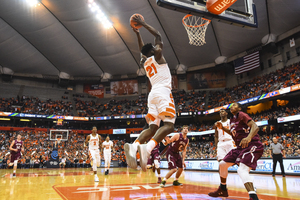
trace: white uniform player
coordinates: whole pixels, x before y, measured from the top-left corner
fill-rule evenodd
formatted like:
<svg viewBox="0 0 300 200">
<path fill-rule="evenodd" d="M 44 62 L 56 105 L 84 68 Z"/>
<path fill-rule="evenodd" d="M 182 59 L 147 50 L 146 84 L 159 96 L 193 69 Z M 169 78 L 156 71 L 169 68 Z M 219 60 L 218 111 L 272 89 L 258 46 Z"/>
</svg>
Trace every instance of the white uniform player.
<svg viewBox="0 0 300 200">
<path fill-rule="evenodd" d="M 125 143 L 124 148 L 127 163 L 130 168 L 137 168 L 136 152 L 138 151 L 140 156 L 140 165 L 143 171 L 147 171 L 147 163 L 151 153 L 155 146 L 163 140 L 166 136 L 174 131 L 174 125 L 176 118 L 176 114 L 175 105 L 171 91 L 172 87 L 172 77 L 167 63 L 162 53 L 163 47 L 163 43 L 161 35 L 158 30 L 157 30 L 148 24 L 137 15 L 134 15 L 132 19 L 137 24 L 141 25 L 153 35 L 155 43 L 153 47 L 152 43 L 144 44 L 139 30 L 134 28 L 133 29 L 137 36 L 139 48 L 141 53 L 141 60 L 140 64 L 144 67 L 152 87 L 148 97 L 148 113 L 145 118 L 149 125 L 148 129 L 143 130 L 133 144 Z M 160 121 L 165 122 L 161 128 L 160 126 Z M 147 141 L 150 141 L 146 144 L 143 144 Z"/>
<path fill-rule="evenodd" d="M 171 91 L 172 87 L 171 86 L 171 82 L 172 80 L 170 71 L 167 63 L 163 64 L 158 64 L 153 55 L 145 61 L 144 66 L 145 70 L 150 81 L 152 86 L 151 91 L 148 97 L 148 112 L 147 117 L 151 120 L 149 124 L 155 124 L 158 126 L 160 125 L 160 121 L 175 123 L 176 115 L 175 107 L 173 97 Z"/>
<path fill-rule="evenodd" d="M 89 148 L 89 157 L 92 161 L 92 167 L 94 172 L 95 178 L 95 182 L 98 182 L 99 180 L 97 176 L 97 167 L 100 167 L 100 160 L 101 162 L 99 146 L 100 144 L 100 137 L 97 133 L 97 128 L 95 127 L 93 127 L 92 134 L 88 135 L 85 142 L 86 145 L 88 142 Z"/>
<path fill-rule="evenodd" d="M 105 163 L 105 175 L 108 175 L 109 174 L 109 170 L 111 161 L 111 149 L 113 146 L 113 142 L 108 139 L 111 139 L 107 136 L 105 141 L 102 144 L 104 157 Z"/>
<path fill-rule="evenodd" d="M 234 148 L 236 148 L 234 140 L 231 138 L 233 137 L 221 129 L 217 128 L 216 127 L 217 133 L 217 142 L 218 140 L 217 149 L 217 157 L 218 161 L 221 161 L 227 154 L 229 152 Z M 221 110 L 220 113 L 222 119 L 223 117 L 223 120 L 218 121 L 221 122 L 223 126 L 229 129 L 230 129 L 230 119 L 227 119 L 227 113 L 225 110 Z"/>
</svg>

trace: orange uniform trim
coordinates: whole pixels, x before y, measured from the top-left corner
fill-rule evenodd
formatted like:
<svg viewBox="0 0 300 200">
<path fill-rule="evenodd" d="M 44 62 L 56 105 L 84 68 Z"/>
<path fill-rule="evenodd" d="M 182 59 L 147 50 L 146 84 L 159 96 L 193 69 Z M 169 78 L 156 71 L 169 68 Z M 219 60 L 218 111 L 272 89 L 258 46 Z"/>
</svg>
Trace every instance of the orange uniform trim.
<svg viewBox="0 0 300 200">
<path fill-rule="evenodd" d="M 155 117 L 154 117 L 150 114 L 149 113 L 146 115 L 151 121 L 155 121 Z"/>
<path fill-rule="evenodd" d="M 158 142 L 154 139 L 152 137 L 151 141 L 152 139 L 155 143 L 155 146 L 159 145 L 158 144 Z"/>
<path fill-rule="evenodd" d="M 139 143 L 140 145 L 140 141 L 136 139 L 134 143 Z"/>
<path fill-rule="evenodd" d="M 160 115 L 169 116 L 173 118 L 174 116 L 175 118 L 175 115 L 171 113 L 167 112 L 161 112 Z"/>
<path fill-rule="evenodd" d="M 175 116 L 176 112 L 174 109 L 170 108 L 166 108 L 166 111 L 169 112 L 173 113 Z"/>
<path fill-rule="evenodd" d="M 170 103 L 169 102 L 169 106 L 170 106 L 174 108 L 175 108 L 174 104 Z"/>
</svg>

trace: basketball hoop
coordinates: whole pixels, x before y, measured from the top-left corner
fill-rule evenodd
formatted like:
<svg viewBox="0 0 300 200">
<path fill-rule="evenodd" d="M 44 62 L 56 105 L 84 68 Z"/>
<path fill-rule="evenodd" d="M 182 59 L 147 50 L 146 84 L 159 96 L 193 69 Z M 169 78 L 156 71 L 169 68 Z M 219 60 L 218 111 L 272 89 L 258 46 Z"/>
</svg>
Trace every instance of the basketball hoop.
<svg viewBox="0 0 300 200">
<path fill-rule="evenodd" d="M 208 24 L 212 21 L 201 17 L 195 16 L 188 14 L 182 20 L 182 22 L 187 32 L 189 39 L 189 44 L 197 46 L 201 46 L 205 44 L 206 44 L 205 39 L 205 35 L 207 28 Z"/>
</svg>

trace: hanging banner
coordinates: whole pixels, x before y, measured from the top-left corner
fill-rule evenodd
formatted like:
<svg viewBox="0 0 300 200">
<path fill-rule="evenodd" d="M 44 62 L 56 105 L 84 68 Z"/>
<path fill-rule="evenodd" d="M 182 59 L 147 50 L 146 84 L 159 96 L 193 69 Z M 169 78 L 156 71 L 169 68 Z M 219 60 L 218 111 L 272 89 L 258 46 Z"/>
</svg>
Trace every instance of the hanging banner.
<svg viewBox="0 0 300 200">
<path fill-rule="evenodd" d="M 110 83 L 110 87 L 111 95 L 120 95 L 137 94 L 138 92 L 138 81 L 136 80 L 126 80 L 122 81 L 115 81 Z"/>
<path fill-rule="evenodd" d="M 226 87 L 226 77 L 224 72 L 222 71 L 218 72 L 214 72 L 196 73 L 188 73 L 187 76 L 187 89 L 190 90 L 198 89 L 213 88 L 222 88 Z"/>
<path fill-rule="evenodd" d="M 102 84 L 97 84 L 93 85 L 89 84 L 85 84 L 84 87 L 84 92 L 89 94 L 93 96 L 95 96 L 99 98 L 104 98 L 104 88 Z"/>
</svg>

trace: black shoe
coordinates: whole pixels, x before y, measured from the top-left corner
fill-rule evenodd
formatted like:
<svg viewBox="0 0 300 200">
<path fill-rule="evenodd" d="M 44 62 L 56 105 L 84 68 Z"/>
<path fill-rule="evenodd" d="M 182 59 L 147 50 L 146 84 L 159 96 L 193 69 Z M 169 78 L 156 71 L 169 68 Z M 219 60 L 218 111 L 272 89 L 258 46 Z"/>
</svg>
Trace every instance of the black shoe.
<svg viewBox="0 0 300 200">
<path fill-rule="evenodd" d="M 107 176 L 109 174 L 109 170 L 107 170 Z"/>
<path fill-rule="evenodd" d="M 282 177 L 285 177 L 285 174 L 283 174 Z"/>
<path fill-rule="evenodd" d="M 173 180 L 173 184 L 174 186 L 178 186 L 183 185 L 177 181 L 179 180 L 175 180 L 174 182 Z"/>
<path fill-rule="evenodd" d="M 275 177 L 275 174 L 272 174 L 272 177 Z"/>
<path fill-rule="evenodd" d="M 108 175 L 107 171 L 105 171 L 105 175 Z"/>
<path fill-rule="evenodd" d="M 166 181 L 162 181 L 160 185 L 161 188 L 165 187 Z"/>
</svg>

